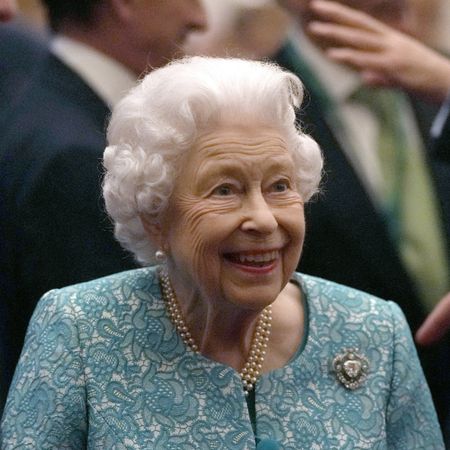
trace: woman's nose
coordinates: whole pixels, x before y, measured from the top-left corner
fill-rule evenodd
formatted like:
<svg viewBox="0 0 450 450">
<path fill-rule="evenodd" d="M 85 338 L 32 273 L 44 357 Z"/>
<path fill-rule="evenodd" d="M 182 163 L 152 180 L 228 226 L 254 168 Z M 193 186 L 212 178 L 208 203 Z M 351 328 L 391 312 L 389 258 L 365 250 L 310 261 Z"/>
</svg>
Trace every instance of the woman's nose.
<svg viewBox="0 0 450 450">
<path fill-rule="evenodd" d="M 262 194 L 261 193 L 250 196 L 252 197 L 243 203 L 243 211 L 244 219 L 240 228 L 244 231 L 249 231 L 264 234 L 272 233 L 278 227 L 278 223 L 272 209 Z"/>
</svg>

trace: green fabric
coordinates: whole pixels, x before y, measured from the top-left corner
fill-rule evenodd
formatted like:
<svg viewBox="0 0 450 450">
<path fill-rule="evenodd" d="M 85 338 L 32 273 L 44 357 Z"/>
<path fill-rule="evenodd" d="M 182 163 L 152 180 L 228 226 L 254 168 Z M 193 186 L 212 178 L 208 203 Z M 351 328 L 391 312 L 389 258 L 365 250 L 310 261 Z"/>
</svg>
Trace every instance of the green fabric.
<svg viewBox="0 0 450 450">
<path fill-rule="evenodd" d="M 399 250 L 402 259 L 416 283 L 425 307 L 430 311 L 449 288 L 449 269 L 444 246 L 445 239 L 435 193 L 424 155 L 424 150 L 407 130 L 404 120 L 404 112 L 408 110 L 409 106 L 405 97 L 402 93 L 390 90 L 364 88 L 354 98 L 368 105 L 375 114 L 380 125 L 378 151 L 384 182 L 382 205 L 391 235 Z"/>
</svg>

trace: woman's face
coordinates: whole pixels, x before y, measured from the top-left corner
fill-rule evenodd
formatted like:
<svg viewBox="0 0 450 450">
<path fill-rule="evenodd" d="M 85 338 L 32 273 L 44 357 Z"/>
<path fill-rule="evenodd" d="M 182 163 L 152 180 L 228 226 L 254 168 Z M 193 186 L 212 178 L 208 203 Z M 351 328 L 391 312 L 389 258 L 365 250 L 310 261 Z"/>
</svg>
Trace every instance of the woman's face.
<svg viewBox="0 0 450 450">
<path fill-rule="evenodd" d="M 265 127 L 226 127 L 202 134 L 187 155 L 176 183 L 162 227 L 166 231 L 162 239 L 169 258 L 170 274 L 178 295 L 191 295 L 217 302 L 217 306 L 233 305 L 246 309 L 260 309 L 273 301 L 288 281 L 298 262 L 303 242 L 305 226 L 304 221 L 303 201 L 298 191 L 296 173 L 292 158 L 280 133 Z"/>
</svg>

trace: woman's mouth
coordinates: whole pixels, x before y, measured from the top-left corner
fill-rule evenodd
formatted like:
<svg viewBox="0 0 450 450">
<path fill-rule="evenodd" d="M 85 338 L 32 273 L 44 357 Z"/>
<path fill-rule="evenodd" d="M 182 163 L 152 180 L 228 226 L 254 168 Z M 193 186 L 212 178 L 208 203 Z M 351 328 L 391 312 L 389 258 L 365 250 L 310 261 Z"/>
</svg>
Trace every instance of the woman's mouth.
<svg viewBox="0 0 450 450">
<path fill-rule="evenodd" d="M 267 267 L 272 265 L 278 258 L 280 254 L 280 250 L 272 250 L 270 251 L 240 252 L 224 254 L 225 259 L 235 264 L 252 267 Z"/>
</svg>

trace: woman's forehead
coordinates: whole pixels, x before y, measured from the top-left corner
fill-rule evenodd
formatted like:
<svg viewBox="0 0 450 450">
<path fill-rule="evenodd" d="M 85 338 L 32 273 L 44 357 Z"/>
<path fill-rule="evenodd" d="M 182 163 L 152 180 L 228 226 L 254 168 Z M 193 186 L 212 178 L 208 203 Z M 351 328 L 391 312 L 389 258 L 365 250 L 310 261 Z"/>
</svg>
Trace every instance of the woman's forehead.
<svg viewBox="0 0 450 450">
<path fill-rule="evenodd" d="M 262 147 L 271 147 L 283 149 L 287 148 L 286 142 L 283 136 L 278 130 L 264 126 L 227 126 L 225 127 L 219 127 L 200 134 L 193 146 L 193 148 L 200 151 L 205 150 L 209 152 L 214 151 L 222 152 L 224 148 L 228 151 L 251 149 Z"/>
<path fill-rule="evenodd" d="M 233 164 L 237 171 L 239 163 L 249 171 L 252 165 L 267 166 L 266 162 L 271 164 L 275 161 L 280 165 L 291 166 L 293 162 L 285 141 L 279 132 L 275 130 L 264 128 L 257 129 L 240 127 L 231 129 L 221 129 L 207 132 L 200 135 L 191 149 L 187 154 L 183 164 L 183 171 L 193 171 L 197 173 L 207 170 L 216 171 L 222 169 L 229 171 Z"/>
</svg>

